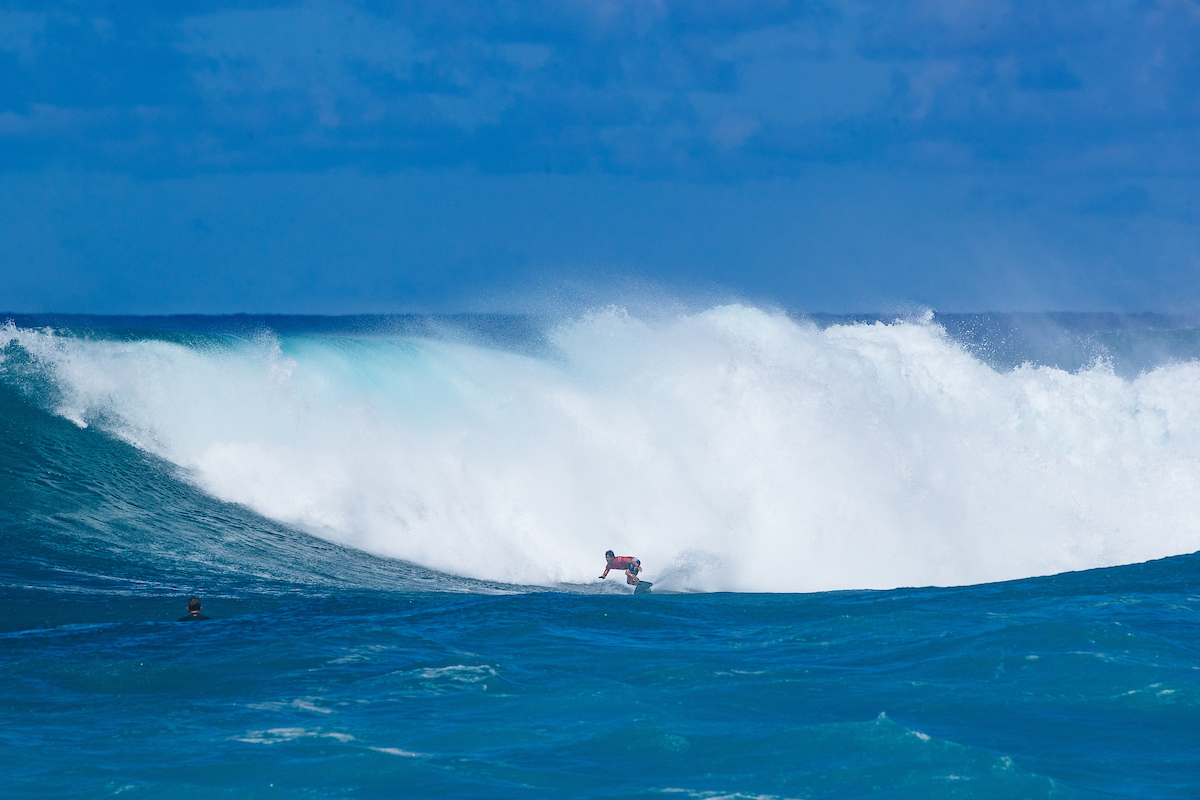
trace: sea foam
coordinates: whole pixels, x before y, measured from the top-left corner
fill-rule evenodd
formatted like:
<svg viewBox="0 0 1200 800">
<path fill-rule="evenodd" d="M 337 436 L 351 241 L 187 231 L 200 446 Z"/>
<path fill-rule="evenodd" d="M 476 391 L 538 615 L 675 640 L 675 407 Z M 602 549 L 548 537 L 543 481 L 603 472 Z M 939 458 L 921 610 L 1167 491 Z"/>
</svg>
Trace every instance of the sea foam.
<svg viewBox="0 0 1200 800">
<path fill-rule="evenodd" d="M 0 345 L 22 348 L 55 388 L 52 411 L 81 425 L 91 425 L 178 465 L 185 478 L 217 497 L 340 543 L 466 577 L 536 584 L 592 581 L 602 569 L 604 549 L 640 556 L 657 588 L 678 590 L 791 591 L 978 583 L 1139 561 L 1200 550 L 1200 363 L 1169 363 L 1126 381 L 1102 363 L 1073 373 L 1034 364 L 999 372 L 968 353 L 930 321 L 821 326 L 736 304 L 663 319 L 642 319 L 615 308 L 594 312 L 551 330 L 551 354 L 535 357 L 455 341 L 388 336 L 272 335 L 200 345 L 158 340 L 92 340 L 12 327 L 0 332 Z"/>
</svg>

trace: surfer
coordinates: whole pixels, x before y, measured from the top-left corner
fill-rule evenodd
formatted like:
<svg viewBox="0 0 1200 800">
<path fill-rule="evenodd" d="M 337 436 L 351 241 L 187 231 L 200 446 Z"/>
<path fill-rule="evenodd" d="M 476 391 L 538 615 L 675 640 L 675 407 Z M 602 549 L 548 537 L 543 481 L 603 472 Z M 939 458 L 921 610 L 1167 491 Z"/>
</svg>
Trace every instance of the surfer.
<svg viewBox="0 0 1200 800">
<path fill-rule="evenodd" d="M 610 570 L 617 569 L 624 569 L 627 577 L 627 583 L 633 586 L 637 586 L 640 581 L 638 574 L 641 570 L 641 561 L 635 557 L 629 556 L 616 557 L 612 550 L 608 550 L 605 554 L 607 562 L 606 568 L 600 578 L 605 579 Z"/>
<path fill-rule="evenodd" d="M 188 599 L 187 608 L 189 613 L 185 616 L 180 618 L 178 621 L 192 621 L 209 620 L 211 618 L 201 613 L 202 609 L 201 601 L 196 597 L 192 597 Z"/>
</svg>

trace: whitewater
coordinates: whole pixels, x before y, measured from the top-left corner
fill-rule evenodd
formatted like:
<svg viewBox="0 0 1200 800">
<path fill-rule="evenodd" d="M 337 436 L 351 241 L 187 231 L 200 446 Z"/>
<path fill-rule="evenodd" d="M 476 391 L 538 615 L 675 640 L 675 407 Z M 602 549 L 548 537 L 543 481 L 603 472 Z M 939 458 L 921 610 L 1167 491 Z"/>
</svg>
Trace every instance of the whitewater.
<svg viewBox="0 0 1200 800">
<path fill-rule="evenodd" d="M 1146 561 L 1200 550 L 1200 361 L 1172 358 L 1126 375 L 1102 352 L 1072 369 L 1031 361 L 1006 366 L 925 314 L 908 320 L 823 322 L 739 304 L 686 313 L 636 316 L 611 306 L 490 342 L 460 325 L 418 332 L 390 330 L 386 320 L 349 330 L 274 331 L 265 317 L 234 331 L 122 334 L 8 323 L 0 332 L 2 378 L 79 428 L 94 428 L 178 467 L 180 477 L 211 496 L 343 546 L 465 578 L 549 587 L 593 582 L 607 548 L 639 555 L 660 591 L 784 592 L 976 584 Z"/>
<path fill-rule="evenodd" d="M 682 311 L 599 308 L 575 314 L 336 317 L 83 317 L 11 314 L 0 331 L 0 795 L 17 798 L 391 798 L 400 796 L 859 800 L 865 798 L 1189 799 L 1200 795 L 1200 533 L 1195 491 L 1200 458 L 1200 329 L 1189 320 L 1150 315 L 1015 315 L 803 316 L 738 304 Z M 598 580 L 608 548 L 642 558 L 654 592 L 634 596 L 620 575 Z M 210 621 L 178 623 L 193 595 Z"/>
</svg>

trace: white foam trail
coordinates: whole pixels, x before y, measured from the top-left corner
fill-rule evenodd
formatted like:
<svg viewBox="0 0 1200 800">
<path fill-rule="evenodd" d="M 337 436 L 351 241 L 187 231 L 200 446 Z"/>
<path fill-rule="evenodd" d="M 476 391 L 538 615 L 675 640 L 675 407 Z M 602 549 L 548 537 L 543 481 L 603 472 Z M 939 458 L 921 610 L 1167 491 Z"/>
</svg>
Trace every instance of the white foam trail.
<svg viewBox="0 0 1200 800">
<path fill-rule="evenodd" d="M 86 341 L 9 328 L 5 335 L 35 354 L 62 389 L 62 416 L 98 425 L 179 465 L 207 492 L 330 539 L 463 576 L 528 583 L 583 582 L 598 576 L 605 548 L 640 556 L 656 585 L 674 589 L 788 591 L 984 582 L 1145 560 L 1200 550 L 1200 364 L 1168 364 L 1127 382 L 1102 365 L 1075 374 L 1031 365 L 1000 374 L 969 355 L 929 323 L 815 326 L 752 308 L 729 306 L 659 322 L 642 321 L 613 308 L 563 326 L 553 336 L 565 359 L 555 362 L 446 342 L 304 336 L 207 351 L 168 343 Z"/>
</svg>

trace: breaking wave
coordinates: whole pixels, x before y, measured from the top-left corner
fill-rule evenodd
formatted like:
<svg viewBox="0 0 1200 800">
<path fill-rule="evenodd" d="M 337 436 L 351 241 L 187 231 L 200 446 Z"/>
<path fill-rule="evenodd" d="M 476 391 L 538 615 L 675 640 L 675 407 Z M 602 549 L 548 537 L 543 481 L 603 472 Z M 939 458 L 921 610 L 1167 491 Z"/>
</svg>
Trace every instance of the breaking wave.
<svg viewBox="0 0 1200 800">
<path fill-rule="evenodd" d="M 1000 369 L 978 358 L 930 320 L 824 325 L 735 304 L 662 319 L 644 319 L 611 307 L 551 328 L 544 352 L 533 354 L 450 338 L 393 334 L 263 333 L 248 338 L 72 335 L 9 325 L 0 331 L 0 377 L 79 426 L 92 426 L 178 466 L 189 481 L 211 495 L 337 543 L 468 578 L 545 585 L 594 581 L 607 548 L 640 556 L 657 587 L 676 590 L 791 591 L 978 583 L 1141 561 L 1200 550 L 1200 362 L 1182 359 L 1124 377 L 1103 361 L 1072 371 L 1032 364 Z"/>
</svg>

